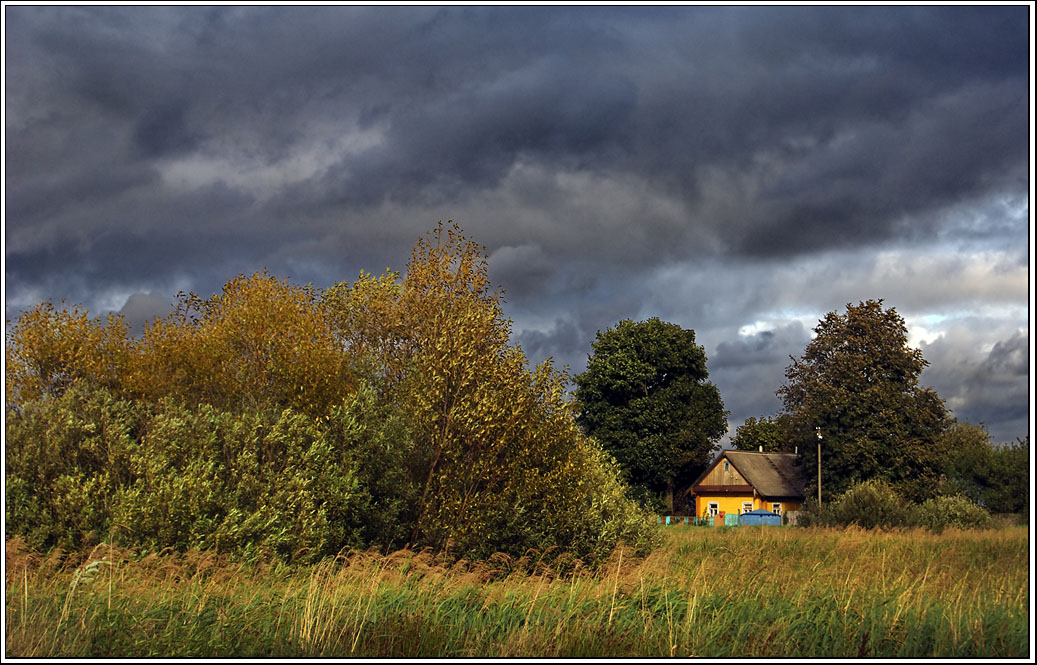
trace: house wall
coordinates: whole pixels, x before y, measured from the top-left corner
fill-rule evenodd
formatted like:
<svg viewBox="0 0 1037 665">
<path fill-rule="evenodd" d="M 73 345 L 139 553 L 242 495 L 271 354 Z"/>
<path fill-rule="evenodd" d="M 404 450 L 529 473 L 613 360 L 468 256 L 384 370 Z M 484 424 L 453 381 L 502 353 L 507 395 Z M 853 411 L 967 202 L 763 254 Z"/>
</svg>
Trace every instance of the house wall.
<svg viewBox="0 0 1037 665">
<path fill-rule="evenodd" d="M 719 503 L 718 510 L 727 514 L 741 514 L 743 502 L 754 501 L 752 494 L 747 496 L 724 494 L 711 496 L 709 495 L 696 495 L 695 502 L 696 502 L 695 511 L 696 516 L 701 517 L 708 516 L 708 506 L 710 502 L 715 502 Z M 754 502 L 754 509 L 760 508 L 758 500 Z"/>
<path fill-rule="evenodd" d="M 754 498 L 751 494 L 747 495 L 728 494 L 718 495 L 707 495 L 695 496 L 695 515 L 699 517 L 707 517 L 709 502 L 718 502 L 718 510 L 727 514 L 741 514 L 743 502 L 753 502 L 753 510 L 762 509 L 770 511 L 773 503 L 777 502 L 782 504 L 782 513 L 801 510 L 802 502 L 779 499 L 771 499 L 758 497 Z"/>
</svg>

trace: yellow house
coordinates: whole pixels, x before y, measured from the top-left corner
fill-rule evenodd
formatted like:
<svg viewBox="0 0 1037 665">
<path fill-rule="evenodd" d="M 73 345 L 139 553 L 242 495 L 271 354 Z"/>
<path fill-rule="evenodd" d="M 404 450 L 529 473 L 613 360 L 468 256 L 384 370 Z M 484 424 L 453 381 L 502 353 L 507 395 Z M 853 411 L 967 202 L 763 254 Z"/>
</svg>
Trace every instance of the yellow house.
<svg viewBox="0 0 1037 665">
<path fill-rule="evenodd" d="M 720 513 L 731 514 L 741 514 L 761 509 L 783 515 L 800 510 L 805 499 L 804 482 L 799 456 L 791 453 L 768 453 L 751 451 L 725 450 L 710 465 L 693 484 L 689 491 L 695 501 L 695 514 L 699 517 L 706 517 Z"/>
</svg>

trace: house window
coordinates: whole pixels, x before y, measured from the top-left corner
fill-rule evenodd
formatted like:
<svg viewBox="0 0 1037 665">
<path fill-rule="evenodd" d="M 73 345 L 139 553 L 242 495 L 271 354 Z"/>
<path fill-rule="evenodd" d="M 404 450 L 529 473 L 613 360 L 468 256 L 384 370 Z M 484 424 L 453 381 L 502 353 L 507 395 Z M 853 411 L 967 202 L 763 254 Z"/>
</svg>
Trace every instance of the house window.
<svg viewBox="0 0 1037 665">
<path fill-rule="evenodd" d="M 753 503 L 751 502 L 743 502 L 742 507 L 742 513 L 748 513 L 752 511 L 753 509 Z"/>
<path fill-rule="evenodd" d="M 775 514 L 781 514 L 781 503 L 772 503 L 771 507 L 771 511 Z"/>
<path fill-rule="evenodd" d="M 730 462 L 726 460 L 724 462 L 724 471 L 727 472 L 730 470 Z"/>
<path fill-rule="evenodd" d="M 716 516 L 719 512 L 719 506 L 718 502 L 708 502 L 708 516 Z"/>
</svg>

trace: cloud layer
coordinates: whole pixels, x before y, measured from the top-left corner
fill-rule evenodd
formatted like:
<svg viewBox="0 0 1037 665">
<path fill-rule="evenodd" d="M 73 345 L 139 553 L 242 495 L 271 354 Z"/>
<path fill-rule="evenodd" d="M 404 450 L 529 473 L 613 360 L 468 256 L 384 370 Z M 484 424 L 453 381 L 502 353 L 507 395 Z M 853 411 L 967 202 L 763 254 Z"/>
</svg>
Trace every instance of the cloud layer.
<svg viewBox="0 0 1037 665">
<path fill-rule="evenodd" d="M 403 267 L 415 240 L 440 219 L 456 219 L 489 253 L 492 277 L 505 287 L 516 339 L 534 361 L 550 356 L 580 372 L 595 334 L 624 318 L 661 317 L 695 329 L 735 424 L 774 411 L 788 355 L 801 353 L 818 318 L 859 299 L 882 298 L 904 315 L 931 364 L 925 376 L 963 419 L 985 422 L 1000 441 L 1028 432 L 1029 129 L 1029 16 L 1027 7 L 246 7 L 9 7 L 6 14 L 5 315 L 44 299 L 79 301 L 95 312 L 123 309 L 137 323 L 160 312 L 181 288 L 208 295 L 236 274 L 265 268 L 296 281 L 327 285 L 369 271 Z"/>
</svg>

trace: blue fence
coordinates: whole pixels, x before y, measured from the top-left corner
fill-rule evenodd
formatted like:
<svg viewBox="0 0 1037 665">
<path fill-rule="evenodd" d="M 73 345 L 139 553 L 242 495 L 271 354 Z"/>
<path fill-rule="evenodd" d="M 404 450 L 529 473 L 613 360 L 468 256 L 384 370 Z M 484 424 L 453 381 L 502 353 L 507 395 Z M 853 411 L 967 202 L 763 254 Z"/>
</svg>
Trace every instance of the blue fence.
<svg viewBox="0 0 1037 665">
<path fill-rule="evenodd" d="M 665 515 L 667 516 L 656 516 L 656 524 L 690 526 L 727 526 L 752 525 L 781 526 L 783 521 L 781 515 L 764 510 L 756 510 L 742 515 L 729 513 L 722 516 L 697 517 Z"/>
</svg>

